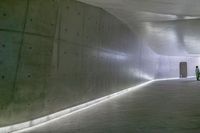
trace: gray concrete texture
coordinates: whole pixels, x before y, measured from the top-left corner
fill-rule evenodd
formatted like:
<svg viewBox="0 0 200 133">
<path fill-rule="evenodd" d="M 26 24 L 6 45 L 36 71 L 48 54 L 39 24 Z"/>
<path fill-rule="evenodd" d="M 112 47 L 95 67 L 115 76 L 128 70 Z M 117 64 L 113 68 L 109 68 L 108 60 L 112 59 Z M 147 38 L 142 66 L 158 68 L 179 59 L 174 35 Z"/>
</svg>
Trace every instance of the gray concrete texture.
<svg viewBox="0 0 200 133">
<path fill-rule="evenodd" d="M 200 14 L 199 9 L 200 1 L 196 0 L 148 0 L 89 0 L 78 0 L 101 8 L 102 8 L 110 13 L 114 15 L 124 22 L 131 28 L 134 33 L 135 29 L 135 25 L 139 25 L 144 33 L 147 37 L 147 40 L 152 49 L 157 53 L 162 55 L 185 56 L 193 56 L 196 54 L 200 54 L 200 46 L 198 45 L 199 41 L 199 34 Z"/>
<path fill-rule="evenodd" d="M 147 42 L 142 34 L 138 33 L 141 29 L 136 24 L 134 33 L 129 27 L 114 16 L 99 8 L 88 5 L 72 0 L 1 0 L 0 5 L 0 127 L 22 122 L 33 119 L 73 106 L 101 97 L 155 78 L 179 77 L 179 62 L 188 62 L 188 75 L 194 75 L 194 66 L 199 63 L 199 58 L 193 57 L 172 56 L 160 55 L 154 52 Z"/>
<path fill-rule="evenodd" d="M 199 100 L 200 100 L 199 94 L 200 92 L 200 82 L 195 81 L 195 79 L 184 79 L 182 80 L 161 81 L 155 82 L 137 90 L 111 100 L 88 109 L 45 125 L 22 133 L 56 133 L 54 132 L 63 133 L 198 133 L 200 130 L 200 116 L 199 108 L 200 104 Z"/>
</svg>

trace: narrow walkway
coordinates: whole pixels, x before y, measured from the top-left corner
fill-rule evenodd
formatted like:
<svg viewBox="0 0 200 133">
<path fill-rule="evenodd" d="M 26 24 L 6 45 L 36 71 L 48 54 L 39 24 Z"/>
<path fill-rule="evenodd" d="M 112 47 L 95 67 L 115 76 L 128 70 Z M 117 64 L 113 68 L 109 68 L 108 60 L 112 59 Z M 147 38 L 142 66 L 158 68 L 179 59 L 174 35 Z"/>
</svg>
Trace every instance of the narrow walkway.
<svg viewBox="0 0 200 133">
<path fill-rule="evenodd" d="M 200 131 L 200 81 L 195 81 L 193 78 L 188 80 L 182 80 L 162 81 L 156 82 L 139 90 L 123 96 L 114 99 L 91 108 L 75 114 L 50 124 L 35 129 L 28 132 L 37 133 L 199 133 Z"/>
</svg>

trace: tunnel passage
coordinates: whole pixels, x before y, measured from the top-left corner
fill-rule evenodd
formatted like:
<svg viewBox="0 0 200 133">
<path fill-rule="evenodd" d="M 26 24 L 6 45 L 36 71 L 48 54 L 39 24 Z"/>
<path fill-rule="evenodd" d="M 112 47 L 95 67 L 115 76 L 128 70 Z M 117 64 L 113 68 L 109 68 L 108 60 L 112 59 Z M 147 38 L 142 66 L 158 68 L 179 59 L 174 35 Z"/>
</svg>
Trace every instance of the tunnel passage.
<svg viewBox="0 0 200 133">
<path fill-rule="evenodd" d="M 152 46 L 156 37 L 158 40 L 163 38 L 163 34 L 154 34 L 153 41 L 150 35 L 145 33 L 163 33 L 162 24 L 157 24 L 162 28 L 156 30 L 155 24 L 145 23 L 141 22 L 136 25 L 129 26 L 118 17 L 103 9 L 79 2 L 71 0 L 20 0 L 16 1 L 12 0 L 2 0 L 0 4 L 2 15 L 0 15 L 0 111 L 0 127 L 28 121 L 34 119 L 71 107 L 93 100 L 154 79 L 177 77 L 179 76 L 179 62 L 188 62 L 188 75 L 193 76 L 193 64 L 198 64 L 199 58 L 191 56 L 175 55 L 160 54 Z M 168 33 L 173 33 L 169 28 Z M 149 31 L 144 30 L 145 28 Z"/>
</svg>

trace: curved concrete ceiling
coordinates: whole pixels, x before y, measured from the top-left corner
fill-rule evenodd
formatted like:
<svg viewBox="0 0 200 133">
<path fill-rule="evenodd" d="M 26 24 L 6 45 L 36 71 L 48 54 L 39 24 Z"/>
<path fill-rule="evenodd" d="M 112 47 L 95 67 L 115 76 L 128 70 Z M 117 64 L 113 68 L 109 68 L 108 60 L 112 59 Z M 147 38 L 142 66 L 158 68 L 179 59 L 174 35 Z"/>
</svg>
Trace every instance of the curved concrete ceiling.
<svg viewBox="0 0 200 133">
<path fill-rule="evenodd" d="M 154 21 L 169 20 L 184 19 L 199 18 L 200 14 L 200 10 L 199 5 L 200 7 L 200 1 L 198 0 L 78 0 L 80 1 L 100 7 L 105 9 L 123 14 L 127 14 L 125 15 L 133 18 L 131 19 L 137 20 L 135 19 L 142 21 Z"/>
<path fill-rule="evenodd" d="M 79 1 L 100 7 L 104 9 L 117 17 L 127 24 L 135 32 L 136 27 L 140 27 L 145 39 L 148 44 L 156 53 L 161 55 L 176 56 L 196 56 L 200 55 L 200 29 L 200 7 L 199 9 L 200 4 L 200 0 L 79 0 Z"/>
</svg>

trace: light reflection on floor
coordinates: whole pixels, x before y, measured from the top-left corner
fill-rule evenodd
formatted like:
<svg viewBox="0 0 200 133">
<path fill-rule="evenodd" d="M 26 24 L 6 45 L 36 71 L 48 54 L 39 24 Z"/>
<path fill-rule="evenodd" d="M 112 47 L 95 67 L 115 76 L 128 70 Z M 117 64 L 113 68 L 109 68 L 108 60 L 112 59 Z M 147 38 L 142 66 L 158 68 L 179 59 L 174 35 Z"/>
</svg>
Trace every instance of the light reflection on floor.
<svg viewBox="0 0 200 133">
<path fill-rule="evenodd" d="M 196 133 L 200 132 L 200 82 L 191 79 L 189 80 L 182 80 L 160 81 L 154 83 L 144 88 L 134 92 L 112 100 L 89 109 L 75 114 L 68 117 L 28 132 L 38 133 L 39 132 L 52 133 L 56 132 L 57 133 Z"/>
</svg>

